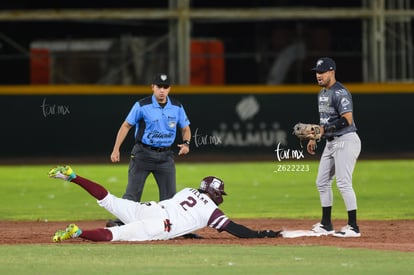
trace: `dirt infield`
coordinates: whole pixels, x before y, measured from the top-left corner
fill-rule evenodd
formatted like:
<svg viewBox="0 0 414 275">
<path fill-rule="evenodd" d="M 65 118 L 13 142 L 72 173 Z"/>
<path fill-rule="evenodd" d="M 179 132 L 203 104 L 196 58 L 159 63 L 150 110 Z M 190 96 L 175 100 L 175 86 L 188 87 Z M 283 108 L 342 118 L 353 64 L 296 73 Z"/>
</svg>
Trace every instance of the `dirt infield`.
<svg viewBox="0 0 414 275">
<path fill-rule="evenodd" d="M 285 238 L 263 239 L 242 239 L 236 238 L 226 232 L 218 233 L 215 229 L 207 228 L 195 232 L 204 238 L 202 239 L 187 239 L 181 238 L 165 241 L 159 241 L 145 242 L 143 243 L 160 244 L 189 245 L 202 244 L 221 244 L 244 245 L 283 245 L 310 246 L 314 245 L 339 247 L 348 248 L 363 248 L 381 250 L 389 250 L 409 252 L 414 252 L 414 220 L 401 220 L 397 221 L 360 221 L 360 228 L 362 236 L 359 238 L 336 238 L 331 236 L 313 237 Z M 51 237 L 57 229 L 63 229 L 67 226 L 68 222 L 45 222 L 43 221 L 35 222 L 0 221 L 0 232 L 2 232 L 1 244 L 53 244 Z M 261 219 L 240 219 L 235 221 L 248 226 L 253 229 L 296 230 L 309 230 L 315 221 L 311 220 Z M 84 229 L 92 229 L 104 226 L 105 221 L 80 221 L 76 224 Z M 80 239 L 72 239 L 60 244 L 71 243 L 77 243 L 90 242 Z M 334 221 L 338 229 L 345 224 L 344 221 Z M 143 242 L 127 242 L 127 244 L 140 244 Z M 122 242 L 108 243 L 108 245 L 119 244 Z"/>
</svg>

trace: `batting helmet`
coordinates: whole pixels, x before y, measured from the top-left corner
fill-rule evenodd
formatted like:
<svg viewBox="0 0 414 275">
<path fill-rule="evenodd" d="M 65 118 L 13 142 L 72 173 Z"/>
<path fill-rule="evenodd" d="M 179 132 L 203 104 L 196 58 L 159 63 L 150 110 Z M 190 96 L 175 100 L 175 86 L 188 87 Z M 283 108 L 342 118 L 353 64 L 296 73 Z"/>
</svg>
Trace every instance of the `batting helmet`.
<svg viewBox="0 0 414 275">
<path fill-rule="evenodd" d="M 223 201 L 223 195 L 227 195 L 224 190 L 224 182 L 220 179 L 216 177 L 212 176 L 207 176 L 209 177 L 206 177 L 201 181 L 200 186 L 198 190 L 202 193 L 206 193 L 210 195 L 211 199 L 218 205 L 222 203 Z"/>
</svg>

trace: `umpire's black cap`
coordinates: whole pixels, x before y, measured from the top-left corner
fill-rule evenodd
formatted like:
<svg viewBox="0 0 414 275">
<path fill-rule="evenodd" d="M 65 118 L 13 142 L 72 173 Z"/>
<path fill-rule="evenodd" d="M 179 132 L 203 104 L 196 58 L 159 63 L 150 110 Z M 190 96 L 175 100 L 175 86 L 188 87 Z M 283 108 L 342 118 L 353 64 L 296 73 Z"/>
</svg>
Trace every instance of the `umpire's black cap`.
<svg viewBox="0 0 414 275">
<path fill-rule="evenodd" d="M 316 67 L 312 68 L 312 71 L 321 72 L 321 73 L 329 71 L 335 71 L 336 69 L 336 64 L 334 60 L 328 57 L 325 57 L 318 59 L 316 63 Z"/>
<path fill-rule="evenodd" d="M 170 85 L 170 80 L 169 76 L 165 73 L 159 73 L 154 76 L 152 84 L 159 85 L 171 86 Z"/>
</svg>

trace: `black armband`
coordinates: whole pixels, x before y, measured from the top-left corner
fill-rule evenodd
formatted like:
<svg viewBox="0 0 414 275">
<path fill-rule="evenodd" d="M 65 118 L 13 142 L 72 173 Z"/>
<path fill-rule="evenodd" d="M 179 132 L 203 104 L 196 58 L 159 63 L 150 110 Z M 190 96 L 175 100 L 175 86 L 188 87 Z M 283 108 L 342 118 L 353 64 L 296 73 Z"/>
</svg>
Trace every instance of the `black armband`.
<svg viewBox="0 0 414 275">
<path fill-rule="evenodd" d="M 223 230 L 237 237 L 242 238 L 274 238 L 280 236 L 281 236 L 281 231 L 266 230 L 262 230 L 256 231 L 250 229 L 245 226 L 235 223 L 231 220 Z"/>
<path fill-rule="evenodd" d="M 237 237 L 242 238 L 259 238 L 259 233 L 250 229 L 245 226 L 235 223 L 232 221 L 231 220 L 223 230 Z"/>
<path fill-rule="evenodd" d="M 342 117 L 333 122 L 329 123 L 328 124 L 324 126 L 324 131 L 327 132 L 333 132 L 344 128 L 348 126 L 349 126 L 348 120 L 345 117 L 341 116 Z"/>
<path fill-rule="evenodd" d="M 245 226 L 235 223 L 231 220 L 223 230 L 237 237 L 242 238 L 272 238 L 276 237 L 281 236 L 281 231 L 266 230 L 262 230 L 256 231 L 250 229 Z"/>
</svg>

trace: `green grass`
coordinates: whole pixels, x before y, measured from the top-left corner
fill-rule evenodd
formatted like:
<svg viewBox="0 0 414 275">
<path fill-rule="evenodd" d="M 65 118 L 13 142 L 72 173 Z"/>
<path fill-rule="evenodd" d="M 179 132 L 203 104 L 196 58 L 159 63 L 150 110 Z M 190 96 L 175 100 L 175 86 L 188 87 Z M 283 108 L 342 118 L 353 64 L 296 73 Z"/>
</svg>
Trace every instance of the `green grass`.
<svg viewBox="0 0 414 275">
<path fill-rule="evenodd" d="M 230 217 L 239 218 L 263 217 L 276 218 L 317 218 L 321 215 L 319 197 L 315 184 L 318 162 L 300 162 L 309 167 L 309 172 L 274 172 L 280 164 L 291 165 L 287 162 L 264 162 L 260 163 L 177 163 L 177 190 L 187 187 L 197 187 L 201 179 L 208 175 L 215 175 L 225 180 L 225 188 L 228 195 L 221 207 Z M 2 204 L 0 211 L 0 220 L 71 220 L 108 219 L 108 213 L 97 205 L 95 199 L 76 185 L 47 177 L 47 172 L 52 166 L 47 164 L 38 166 L 0 166 L 0 177 L 1 187 L 0 200 Z M 354 188 L 357 194 L 360 219 L 414 219 L 414 209 L 411 204 L 414 193 L 414 160 L 395 160 L 393 161 L 359 161 L 354 172 Z M 127 182 L 127 165 L 81 165 L 73 164 L 72 166 L 77 173 L 102 184 L 113 194 L 122 196 Z M 154 180 L 150 175 L 144 190 L 143 200 L 158 200 L 158 190 Z M 346 218 L 344 205 L 337 188 L 334 188 L 334 201 L 333 216 L 337 218 Z"/>
<path fill-rule="evenodd" d="M 14 274 L 87 274 L 388 274 L 392 272 L 396 274 L 410 274 L 414 257 L 413 253 L 381 251 L 373 251 L 361 249 L 346 249 L 330 247 L 324 247 L 304 246 L 300 247 L 284 246 L 249 246 L 219 245 L 210 246 L 204 245 L 177 246 L 171 245 L 145 245 L 59 244 L 61 245 L 0 246 L 0 251 L 5 252 L 0 259 L 0 273 L 9 275 L 12 269 Z"/>
<path fill-rule="evenodd" d="M 387 274 L 411 274 L 414 253 L 308 246 L 276 246 L 192 245 L 186 246 L 141 244 L 131 245 L 85 243 L 79 244 L 64 243 L 45 245 L 0 245 L 0 274 L 71 274 L 75 273 L 88 274 L 184 274 L 188 273 L 207 274 Z M 318 162 L 300 162 L 310 167 L 308 172 L 274 172 L 281 165 L 294 165 L 294 163 L 276 162 L 252 163 L 177 163 L 177 190 L 187 186 L 196 187 L 204 176 L 213 175 L 223 178 L 228 195 L 221 207 L 228 216 L 234 218 L 268 217 L 273 218 L 303 218 L 314 219 L 320 217 L 319 197 L 315 184 Z M 107 219 L 110 215 L 97 205 L 95 199 L 76 185 L 47 177 L 47 172 L 53 165 L 22 166 L 0 166 L 0 220 L 44 220 L 55 221 L 62 220 L 73 221 L 93 219 Z M 360 219 L 369 220 L 414 219 L 413 199 L 414 195 L 414 160 L 394 160 L 390 161 L 359 161 L 354 172 L 354 187 L 357 194 Z M 127 178 L 127 166 L 123 164 L 117 165 L 79 165 L 74 162 L 73 167 L 77 173 L 102 184 L 114 194 L 121 196 L 125 189 Z M 143 200 L 158 200 L 158 191 L 154 179 L 150 177 L 145 187 Z M 334 187 L 335 200 L 333 214 L 334 219 L 346 219 L 342 198 Z"/>
</svg>

